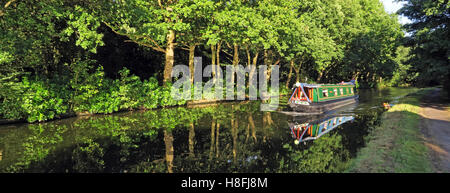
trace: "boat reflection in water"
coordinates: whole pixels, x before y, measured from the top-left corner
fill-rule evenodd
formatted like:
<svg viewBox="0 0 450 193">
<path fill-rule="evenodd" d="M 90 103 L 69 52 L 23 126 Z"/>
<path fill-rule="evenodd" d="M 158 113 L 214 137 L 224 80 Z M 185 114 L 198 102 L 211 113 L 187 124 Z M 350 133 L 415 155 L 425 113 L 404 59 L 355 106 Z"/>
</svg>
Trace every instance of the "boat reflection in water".
<svg viewBox="0 0 450 193">
<path fill-rule="evenodd" d="M 346 122 L 355 120 L 353 116 L 329 116 L 325 118 L 317 118 L 315 119 L 310 117 L 309 119 L 304 118 L 300 121 L 294 118 L 293 122 L 289 123 L 289 128 L 290 126 L 292 136 L 295 140 L 294 141 L 295 144 L 299 144 L 300 142 L 304 142 L 317 139 L 339 126 Z"/>
</svg>

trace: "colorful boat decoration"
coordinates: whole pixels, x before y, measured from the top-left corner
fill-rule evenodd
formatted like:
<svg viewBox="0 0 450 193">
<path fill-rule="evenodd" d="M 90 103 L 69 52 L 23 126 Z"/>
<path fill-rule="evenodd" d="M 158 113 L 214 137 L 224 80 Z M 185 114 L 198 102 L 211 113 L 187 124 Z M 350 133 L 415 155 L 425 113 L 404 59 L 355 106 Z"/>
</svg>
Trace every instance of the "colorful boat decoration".
<svg viewBox="0 0 450 193">
<path fill-rule="evenodd" d="M 296 83 L 294 87 L 294 91 L 289 99 L 288 104 L 294 111 L 301 112 L 320 113 L 324 112 L 344 106 L 352 103 L 357 102 L 358 96 L 355 92 L 355 85 L 353 80 L 350 82 L 344 82 L 337 84 L 318 84 Z"/>
<path fill-rule="evenodd" d="M 292 136 L 295 140 L 294 141 L 295 144 L 300 144 L 298 143 L 313 140 L 319 138 L 337 127 L 342 124 L 346 122 L 354 120 L 354 116 L 339 116 L 335 117 L 322 119 L 318 121 L 314 121 L 309 123 L 300 123 L 302 124 L 294 123 L 289 123 L 290 128 Z"/>
</svg>

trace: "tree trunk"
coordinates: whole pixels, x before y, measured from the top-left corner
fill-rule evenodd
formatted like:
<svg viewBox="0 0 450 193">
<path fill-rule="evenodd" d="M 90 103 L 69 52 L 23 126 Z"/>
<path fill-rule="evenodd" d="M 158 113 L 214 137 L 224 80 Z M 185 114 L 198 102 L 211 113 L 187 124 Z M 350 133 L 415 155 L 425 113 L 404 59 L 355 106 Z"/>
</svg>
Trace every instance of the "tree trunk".
<svg viewBox="0 0 450 193">
<path fill-rule="evenodd" d="M 167 35 L 167 46 L 165 50 L 165 60 L 164 73 L 164 77 L 163 81 L 164 85 L 171 82 L 172 78 L 171 76 L 174 62 L 174 49 L 175 31 L 173 30 L 169 30 L 169 32 Z"/>
<path fill-rule="evenodd" d="M 217 45 L 216 54 L 216 60 L 217 60 L 216 64 L 217 66 L 216 73 L 218 77 L 221 77 L 221 71 L 219 70 L 220 66 L 220 55 L 221 47 L 221 43 L 220 41 Z"/>
<path fill-rule="evenodd" d="M 296 75 L 296 83 L 299 82 L 300 82 L 300 69 L 298 68 L 294 68 Z"/>
<path fill-rule="evenodd" d="M 249 49 L 247 44 L 246 46 L 245 49 L 246 50 L 247 58 L 247 66 L 250 66 L 251 64 L 251 57 Z"/>
<path fill-rule="evenodd" d="M 239 61 L 239 47 L 237 43 L 234 43 L 233 46 L 234 53 L 233 56 L 233 65 L 236 66 L 238 65 Z"/>
<path fill-rule="evenodd" d="M 290 68 L 288 76 L 286 83 L 286 88 L 289 88 L 289 84 L 292 76 L 292 71 L 294 67 L 294 59 L 291 59 L 290 62 Z"/>
<path fill-rule="evenodd" d="M 195 50 L 196 46 L 195 45 L 191 45 L 190 47 L 189 45 L 189 64 L 190 76 L 190 80 L 191 84 L 193 84 L 194 78 L 194 64 Z"/>
<path fill-rule="evenodd" d="M 267 68 L 266 80 L 270 79 L 269 78 L 269 72 L 272 61 L 271 60 L 271 51 L 269 50 L 264 50 L 264 64 Z"/>
<path fill-rule="evenodd" d="M 211 45 L 211 65 L 214 65 L 212 66 L 216 65 L 216 45 Z M 213 66 L 212 70 L 213 82 L 214 83 L 216 82 L 215 78 L 216 72 L 215 73 L 215 69 Z"/>
<path fill-rule="evenodd" d="M 258 58 L 259 52 L 256 52 L 253 58 L 253 62 L 252 60 L 253 64 L 252 62 L 253 67 L 250 72 L 249 75 L 249 79 L 247 88 L 248 86 L 249 88 L 249 85 L 253 79 L 254 78 L 252 78 L 256 70 L 256 67 Z"/>
<path fill-rule="evenodd" d="M 248 45 L 246 45 L 245 50 L 246 50 L 247 60 L 247 67 L 250 67 L 251 63 L 251 55 L 249 50 Z M 249 80 L 247 84 L 247 87 L 248 89 L 251 81 L 250 80 L 251 75 L 250 77 L 251 74 L 249 72 Z"/>
<path fill-rule="evenodd" d="M 234 43 L 233 46 L 234 53 L 233 56 L 233 66 L 236 68 L 239 62 L 239 47 L 237 43 Z M 231 80 L 232 83 L 235 83 L 235 73 L 232 73 Z"/>
<path fill-rule="evenodd" d="M 267 80 L 269 80 L 271 77 L 272 68 L 271 67 L 279 64 L 280 60 L 277 60 L 276 62 L 270 65 L 270 67 L 268 67 L 268 69 L 267 74 L 268 72 L 267 76 Z"/>
<path fill-rule="evenodd" d="M 264 63 L 267 67 L 266 81 L 267 80 L 269 80 L 271 76 L 271 73 L 272 69 L 271 70 L 272 65 L 277 65 L 280 61 L 281 60 L 277 60 L 274 64 L 273 61 L 273 55 L 274 55 L 272 50 L 265 50 L 264 53 Z"/>
</svg>

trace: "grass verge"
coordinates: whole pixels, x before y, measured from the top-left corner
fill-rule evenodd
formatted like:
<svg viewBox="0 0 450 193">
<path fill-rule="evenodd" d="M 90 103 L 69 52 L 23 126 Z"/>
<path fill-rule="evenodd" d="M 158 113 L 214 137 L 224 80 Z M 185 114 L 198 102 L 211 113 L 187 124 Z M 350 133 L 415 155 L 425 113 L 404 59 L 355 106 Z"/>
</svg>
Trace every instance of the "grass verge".
<svg viewBox="0 0 450 193">
<path fill-rule="evenodd" d="M 356 157 L 351 161 L 350 166 L 345 172 L 380 173 L 386 172 L 391 173 L 429 172 L 433 172 L 432 165 L 428 150 L 424 143 L 420 125 L 421 119 L 420 113 L 421 107 L 419 106 L 421 97 L 435 88 L 426 88 L 400 99 L 399 103 L 385 112 L 381 118 L 381 124 L 372 130 L 366 140 L 366 146 L 359 151 Z"/>
</svg>

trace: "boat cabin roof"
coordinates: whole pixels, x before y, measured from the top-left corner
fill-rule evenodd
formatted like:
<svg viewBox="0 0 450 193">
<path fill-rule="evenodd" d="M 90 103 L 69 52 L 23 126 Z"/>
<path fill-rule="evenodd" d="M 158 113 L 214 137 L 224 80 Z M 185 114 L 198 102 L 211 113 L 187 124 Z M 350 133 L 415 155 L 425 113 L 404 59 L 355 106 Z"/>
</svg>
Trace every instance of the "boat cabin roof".
<svg viewBox="0 0 450 193">
<path fill-rule="evenodd" d="M 303 83 L 304 88 L 305 87 L 312 88 L 318 88 L 324 86 L 339 86 L 350 85 L 354 85 L 353 83 L 349 82 L 343 82 L 345 83 L 331 84 L 311 84 Z"/>
</svg>

